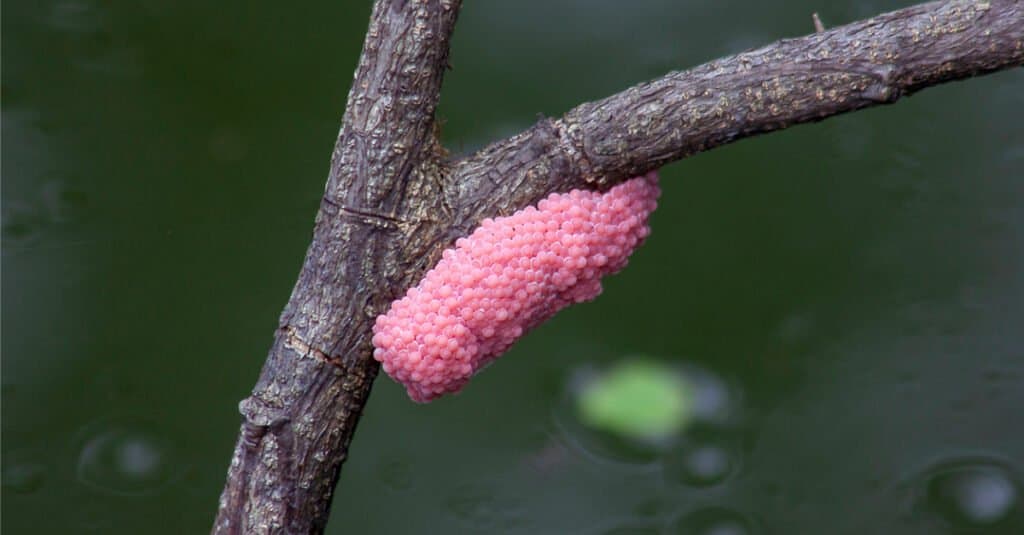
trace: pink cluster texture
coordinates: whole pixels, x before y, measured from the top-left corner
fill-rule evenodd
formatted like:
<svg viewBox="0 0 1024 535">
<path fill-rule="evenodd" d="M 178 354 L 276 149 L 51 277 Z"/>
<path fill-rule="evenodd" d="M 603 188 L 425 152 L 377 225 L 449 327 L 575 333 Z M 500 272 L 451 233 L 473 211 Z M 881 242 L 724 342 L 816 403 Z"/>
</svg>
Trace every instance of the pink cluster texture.
<svg viewBox="0 0 1024 535">
<path fill-rule="evenodd" d="M 600 278 L 624 268 L 629 255 L 649 234 L 648 220 L 660 193 L 655 172 L 623 182 L 605 193 L 579 190 L 552 195 L 532 206 L 505 217 L 484 220 L 470 236 L 457 240 L 454 248 L 446 250 L 438 264 L 402 298 L 393 302 L 388 312 L 378 317 L 374 327 L 374 357 L 391 377 L 405 386 L 411 399 L 425 403 L 439 396 L 460 390 L 470 377 L 509 348 L 518 338 L 566 306 L 596 298 L 601 292 Z"/>
</svg>

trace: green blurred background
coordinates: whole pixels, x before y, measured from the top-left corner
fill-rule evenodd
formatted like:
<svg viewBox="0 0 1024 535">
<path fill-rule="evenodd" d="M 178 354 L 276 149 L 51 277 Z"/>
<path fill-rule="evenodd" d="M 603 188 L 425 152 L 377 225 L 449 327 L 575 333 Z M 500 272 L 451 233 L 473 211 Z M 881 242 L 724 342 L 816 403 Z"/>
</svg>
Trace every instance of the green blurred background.
<svg viewBox="0 0 1024 535">
<path fill-rule="evenodd" d="M 383 375 L 374 389 L 336 493 L 329 533 L 1024 533 L 1024 329 L 1024 72 L 1017 70 L 928 90 L 905 101 L 727 146 L 664 168 L 662 203 L 653 218 L 654 235 L 596 302 L 569 309 L 525 339 L 460 394 L 421 407 Z M 369 13 L 369 1 L 8 1 L 2 17 L 2 526 L 5 533 L 191 533 L 209 530 L 238 426 L 237 402 L 250 391 L 301 263 Z M 468 1 L 460 18 L 441 104 L 445 142 L 460 154 L 530 126 L 539 112 L 551 116 L 658 75 L 812 30 L 811 11 L 833 26 L 907 5 L 897 1 Z M 703 382 L 709 411 L 670 442 L 637 445 L 585 430 L 571 410 L 578 381 L 632 355 L 644 355 Z"/>
</svg>

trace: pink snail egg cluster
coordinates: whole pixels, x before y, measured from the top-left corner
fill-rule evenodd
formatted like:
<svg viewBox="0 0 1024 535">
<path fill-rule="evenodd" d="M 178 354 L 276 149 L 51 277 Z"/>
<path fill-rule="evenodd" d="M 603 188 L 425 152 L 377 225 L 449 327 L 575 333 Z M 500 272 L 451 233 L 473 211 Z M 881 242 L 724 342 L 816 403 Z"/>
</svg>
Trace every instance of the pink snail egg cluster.
<svg viewBox="0 0 1024 535">
<path fill-rule="evenodd" d="M 457 240 L 454 248 L 446 250 L 437 265 L 402 298 L 393 302 L 387 313 L 378 317 L 373 330 L 374 357 L 390 377 L 403 384 L 412 400 L 425 403 L 443 394 L 459 391 L 471 376 L 509 348 L 519 337 L 570 304 L 591 300 L 601 294 L 600 278 L 625 268 L 629 254 L 649 236 L 648 218 L 660 193 L 655 172 L 623 182 L 605 193 L 579 190 L 552 195 L 532 206 L 505 217 L 484 220 L 470 236 Z"/>
</svg>

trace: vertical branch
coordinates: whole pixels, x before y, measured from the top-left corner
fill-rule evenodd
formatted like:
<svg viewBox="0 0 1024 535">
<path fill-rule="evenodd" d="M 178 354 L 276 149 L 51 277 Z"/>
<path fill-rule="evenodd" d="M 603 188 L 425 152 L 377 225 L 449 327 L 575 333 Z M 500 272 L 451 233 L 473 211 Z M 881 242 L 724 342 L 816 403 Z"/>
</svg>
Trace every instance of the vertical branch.
<svg viewBox="0 0 1024 535">
<path fill-rule="evenodd" d="M 434 114 L 447 61 L 449 43 L 460 5 L 459 0 L 377 0 L 349 95 L 313 237 L 293 293 L 283 313 L 268 357 L 252 395 L 239 405 L 244 418 L 213 529 L 213 533 L 322 533 L 340 469 L 379 365 L 371 357 L 370 333 L 373 319 L 392 299 L 379 289 L 401 287 L 415 272 L 404 259 L 410 258 L 410 242 L 405 239 L 434 207 L 423 199 L 439 199 L 435 177 L 441 172 L 440 151 L 433 136 Z"/>
</svg>

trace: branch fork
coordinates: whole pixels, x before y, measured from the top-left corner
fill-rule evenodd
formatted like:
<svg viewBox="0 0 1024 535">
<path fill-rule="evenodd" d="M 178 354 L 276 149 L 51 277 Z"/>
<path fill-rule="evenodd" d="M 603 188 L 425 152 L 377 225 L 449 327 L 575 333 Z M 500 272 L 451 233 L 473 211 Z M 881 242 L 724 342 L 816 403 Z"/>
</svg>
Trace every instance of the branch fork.
<svg viewBox="0 0 1024 535">
<path fill-rule="evenodd" d="M 897 100 L 933 85 L 1015 67 L 1024 63 L 1024 2 L 1017 0 L 953 0 L 925 3 L 825 31 L 817 14 L 811 15 L 817 33 L 776 43 L 645 82 L 602 100 L 582 104 L 558 119 L 541 118 L 532 128 L 452 162 L 436 140 L 435 111 L 448 58 L 449 43 L 460 6 L 460 0 L 376 0 L 332 159 L 330 173 L 306 258 L 253 394 L 239 405 L 244 417 L 214 526 L 213 533 L 321 533 L 326 525 L 335 484 L 379 365 L 371 356 L 373 319 L 435 264 L 443 250 L 485 218 L 507 215 L 552 193 L 579 188 L 602 189 L 693 154 L 748 137 Z"/>
</svg>

